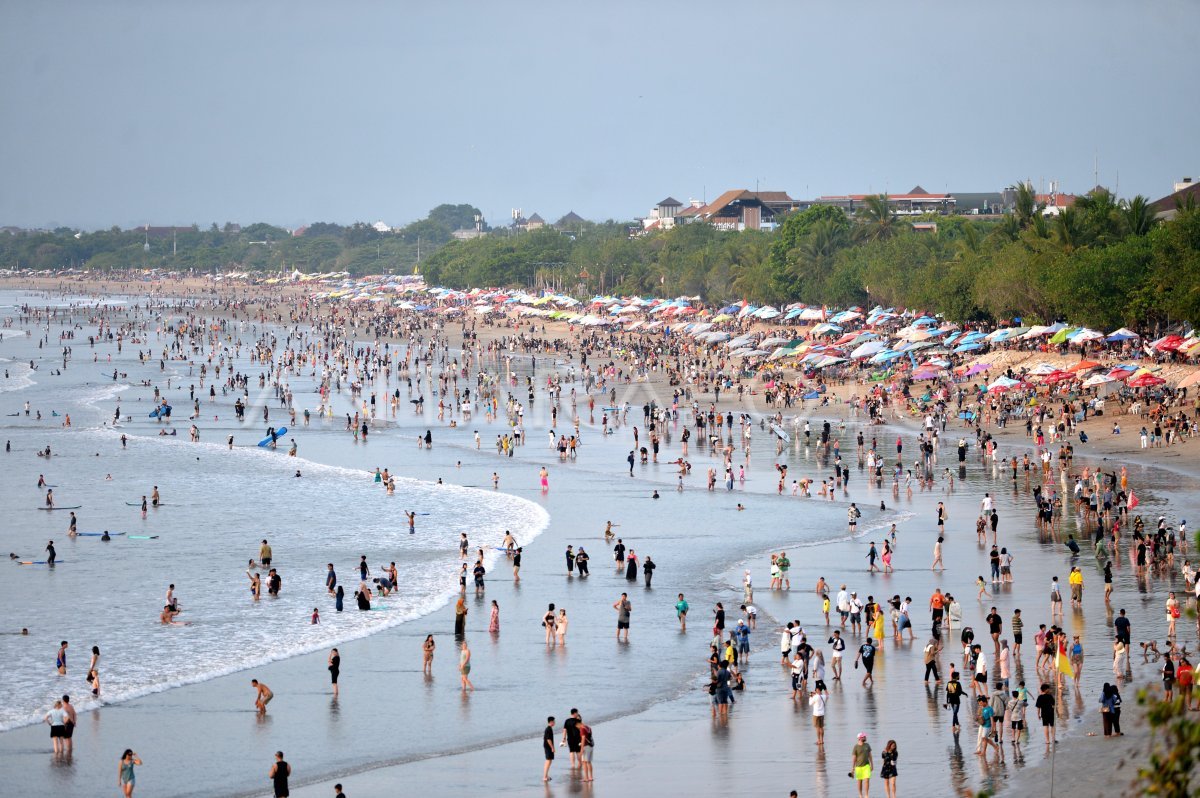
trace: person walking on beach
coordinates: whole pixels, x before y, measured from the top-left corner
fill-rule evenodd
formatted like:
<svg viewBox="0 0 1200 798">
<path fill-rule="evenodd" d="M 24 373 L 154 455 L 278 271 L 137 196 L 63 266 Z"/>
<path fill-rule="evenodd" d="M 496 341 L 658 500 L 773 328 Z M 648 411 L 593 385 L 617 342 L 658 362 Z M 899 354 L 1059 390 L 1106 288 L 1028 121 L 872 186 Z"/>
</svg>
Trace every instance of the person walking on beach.
<svg viewBox="0 0 1200 798">
<path fill-rule="evenodd" d="M 260 714 L 265 714 L 267 705 L 273 698 L 273 692 L 264 683 L 260 683 L 257 679 L 252 679 L 251 683 L 256 692 L 255 706 Z"/>
<path fill-rule="evenodd" d="M 933 550 L 933 562 L 930 570 L 937 570 L 939 565 L 944 572 L 945 568 L 942 557 L 942 546 L 944 539 L 941 535 L 936 540 Z"/>
<path fill-rule="evenodd" d="M 544 757 L 543 782 L 548 782 L 551 780 L 550 769 L 555 756 L 554 733 L 554 728 L 555 720 L 554 716 L 549 716 L 543 734 L 543 749 Z"/>
<path fill-rule="evenodd" d="M 616 638 L 620 643 L 622 630 L 624 630 L 625 637 L 624 642 L 628 643 L 628 639 L 630 623 L 631 604 L 626 593 L 622 593 L 619 599 L 614 603 L 613 608 L 617 610 L 618 614 Z"/>
<path fill-rule="evenodd" d="M 809 705 L 812 713 L 813 723 L 816 733 L 816 745 L 821 748 L 824 743 L 825 717 L 826 713 L 827 692 L 823 680 L 817 679 L 813 690 L 809 692 Z"/>
<path fill-rule="evenodd" d="M 898 748 L 895 739 L 888 741 L 881 755 L 882 764 L 880 775 L 884 782 L 886 798 L 896 798 L 896 779 L 898 775 L 897 765 L 898 757 Z"/>
<path fill-rule="evenodd" d="M 1047 749 L 1056 741 L 1055 734 L 1055 716 L 1056 708 L 1055 699 L 1051 691 L 1051 684 L 1043 683 L 1040 688 L 1040 692 L 1035 702 L 1043 728 Z"/>
<path fill-rule="evenodd" d="M 290 794 L 288 784 L 288 779 L 291 774 L 291 765 L 284 760 L 284 755 L 282 751 L 275 752 L 275 760 L 269 772 L 268 777 L 272 780 L 274 793 L 275 798 L 287 798 Z"/>
<path fill-rule="evenodd" d="M 952 668 L 949 680 L 947 686 L 946 703 L 943 707 L 950 710 L 952 714 L 952 733 L 957 735 L 960 729 L 959 716 L 963 691 L 958 672 Z"/>
<path fill-rule="evenodd" d="M 850 775 L 856 780 L 858 798 L 869 798 L 869 784 L 872 773 L 873 759 L 871 748 L 867 741 L 867 735 L 861 731 L 857 737 L 857 742 L 852 751 L 852 770 Z"/>
<path fill-rule="evenodd" d="M 874 658 L 876 653 L 875 647 L 871 638 L 865 637 L 859 649 L 854 666 L 856 669 L 861 661 L 865 672 L 862 683 L 865 688 L 868 684 L 868 680 L 874 686 L 873 673 Z"/>
<path fill-rule="evenodd" d="M 135 766 L 140 766 L 144 763 L 132 749 L 126 749 L 123 754 L 119 763 L 118 784 L 125 798 L 132 798 L 136 781 Z"/>
</svg>

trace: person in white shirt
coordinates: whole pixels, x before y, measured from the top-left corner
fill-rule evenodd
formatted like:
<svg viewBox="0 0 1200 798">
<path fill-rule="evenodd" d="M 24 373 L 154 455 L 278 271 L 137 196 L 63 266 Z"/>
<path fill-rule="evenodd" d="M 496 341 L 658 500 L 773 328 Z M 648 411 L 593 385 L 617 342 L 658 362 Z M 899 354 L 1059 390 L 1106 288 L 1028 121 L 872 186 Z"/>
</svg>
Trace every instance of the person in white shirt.
<svg viewBox="0 0 1200 798">
<path fill-rule="evenodd" d="M 839 613 L 841 620 L 841 626 L 845 628 L 849 615 L 850 608 L 849 599 L 849 595 L 846 589 L 846 585 L 843 584 L 836 596 L 836 607 Z"/>
<path fill-rule="evenodd" d="M 833 635 L 828 641 L 832 649 L 831 667 L 833 672 L 833 679 L 840 681 L 842 673 L 842 658 L 847 644 L 840 634 L 840 630 L 834 630 Z"/>
<path fill-rule="evenodd" d="M 789 665 L 789 655 L 791 651 L 792 641 L 792 631 L 793 627 L 790 621 L 781 634 L 780 642 L 781 662 L 784 666 Z"/>
<path fill-rule="evenodd" d="M 994 505 L 994 501 L 988 492 L 981 501 L 981 512 L 986 515 L 990 515 Z"/>
<path fill-rule="evenodd" d="M 816 744 L 822 747 L 824 740 L 824 731 L 826 707 L 826 695 L 822 687 L 819 684 L 816 689 L 810 692 L 809 697 L 809 704 L 811 708 L 813 720 L 813 724 L 816 731 Z"/>
</svg>

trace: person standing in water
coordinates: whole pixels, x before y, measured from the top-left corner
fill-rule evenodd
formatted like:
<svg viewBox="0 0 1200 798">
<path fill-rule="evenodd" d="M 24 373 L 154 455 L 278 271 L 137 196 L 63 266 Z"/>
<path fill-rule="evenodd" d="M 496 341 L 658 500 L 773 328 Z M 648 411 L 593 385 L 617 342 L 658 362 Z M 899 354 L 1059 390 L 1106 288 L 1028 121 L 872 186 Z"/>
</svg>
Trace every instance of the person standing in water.
<svg viewBox="0 0 1200 798">
<path fill-rule="evenodd" d="M 335 700 L 339 695 L 339 690 L 338 681 L 340 673 L 340 655 L 337 648 L 333 648 L 328 656 L 327 667 L 330 673 L 332 688 L 332 693 Z"/>
<path fill-rule="evenodd" d="M 252 679 L 251 683 L 256 692 L 255 707 L 260 714 L 265 714 L 267 705 L 274 697 L 273 692 L 264 683 L 260 683 L 257 679 Z"/>
<path fill-rule="evenodd" d="M 471 670 L 471 652 L 469 648 L 468 642 L 464 639 L 461 646 L 459 667 L 462 687 L 462 692 L 465 693 L 469 690 L 474 691 L 475 689 L 469 678 Z"/>
<path fill-rule="evenodd" d="M 423 673 L 426 675 L 432 675 L 432 667 L 433 657 L 436 645 L 432 634 L 428 634 L 422 645 L 423 661 Z"/>
<path fill-rule="evenodd" d="M 66 675 L 67 671 L 67 657 L 68 641 L 62 640 L 56 658 L 56 668 L 59 675 Z"/>
<path fill-rule="evenodd" d="M 620 642 L 623 629 L 625 637 L 624 642 L 629 643 L 628 637 L 630 625 L 631 603 L 628 599 L 627 593 L 622 593 L 619 599 L 614 603 L 613 608 L 617 610 L 618 614 L 616 639 Z"/>
</svg>

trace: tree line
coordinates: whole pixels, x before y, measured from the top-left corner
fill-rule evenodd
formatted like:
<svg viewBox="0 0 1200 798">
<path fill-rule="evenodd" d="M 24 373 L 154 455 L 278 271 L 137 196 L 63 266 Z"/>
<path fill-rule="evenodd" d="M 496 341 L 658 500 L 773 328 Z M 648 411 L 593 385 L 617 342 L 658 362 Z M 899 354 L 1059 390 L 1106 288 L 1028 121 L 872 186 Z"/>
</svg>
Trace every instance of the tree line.
<svg viewBox="0 0 1200 798">
<path fill-rule="evenodd" d="M 1158 222 L 1144 196 L 1121 201 L 1104 189 L 1095 190 L 1055 216 L 1046 216 L 1029 186 L 1018 188 L 1014 212 L 998 220 L 973 220 L 965 216 L 897 217 L 883 195 L 870 198 L 854 217 L 828 205 L 789 215 L 775 231 L 724 231 L 699 223 L 680 225 L 664 232 L 631 236 L 627 224 L 588 225 L 570 236 L 546 229 L 515 237 L 494 237 L 452 243 L 435 253 L 424 266 L 428 281 L 453 287 L 545 285 L 565 290 L 664 296 L 696 296 L 713 303 L 744 299 L 759 304 L 804 303 L 837 307 L 873 304 L 938 311 L 954 321 L 994 321 L 1018 317 L 1030 323 L 1064 320 L 1106 330 L 1129 325 L 1148 331 L 1178 322 L 1200 322 L 1200 215 L 1193 203 L 1179 208 L 1175 220 Z M 912 221 L 935 221 L 936 232 L 915 231 Z"/>
<path fill-rule="evenodd" d="M 473 228 L 477 209 L 469 205 L 441 205 L 424 219 L 387 234 L 366 225 L 313 224 L 299 237 L 273 226 L 191 228 L 172 238 L 151 239 L 148 253 L 142 230 L 81 233 L 68 230 L 0 236 L 0 267 L 113 269 L 149 266 L 182 270 L 347 271 L 353 274 L 406 273 L 413 271 L 421 247 L 420 269 L 428 283 L 458 288 L 502 286 L 617 295 L 698 296 L 711 304 L 739 300 L 780 305 L 796 301 L 835 307 L 876 304 L 938 312 L 955 321 L 994 321 L 1019 317 L 1029 323 L 1062 320 L 1106 330 L 1129 325 L 1148 332 L 1176 322 L 1200 322 L 1200 211 L 1191 203 L 1178 207 L 1175 220 L 1158 221 L 1145 197 L 1120 200 L 1102 188 L 1078 198 L 1074 206 L 1047 217 L 1030 188 L 1019 184 L 1014 211 L 997 220 L 896 216 L 883 195 L 869 198 L 855 216 L 826 205 L 791 214 L 773 231 L 724 231 L 702 223 L 683 224 L 662 232 L 642 233 L 636 224 L 608 221 L 521 232 L 505 228 L 471 240 L 453 239 L 453 230 Z M 935 221 L 936 231 L 915 231 L 912 221 Z"/>
</svg>

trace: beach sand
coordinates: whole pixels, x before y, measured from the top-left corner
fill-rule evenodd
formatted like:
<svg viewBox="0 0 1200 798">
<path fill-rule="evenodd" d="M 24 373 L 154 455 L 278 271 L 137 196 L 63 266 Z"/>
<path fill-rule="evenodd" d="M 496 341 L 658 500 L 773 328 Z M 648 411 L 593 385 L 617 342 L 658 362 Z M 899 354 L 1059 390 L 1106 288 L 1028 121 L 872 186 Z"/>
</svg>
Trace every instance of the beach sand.
<svg viewBox="0 0 1200 798">
<path fill-rule="evenodd" d="M 424 632 L 453 626 L 449 606 L 417 622 L 344 645 L 343 699 L 334 710 L 320 684 L 324 653 L 296 657 L 255 671 L 280 694 L 265 724 L 251 722 L 243 672 L 87 713 L 81 721 L 74 767 L 53 769 L 50 781 L 61 795 L 88 795 L 92 777 L 130 743 L 153 765 L 140 772 L 171 794 L 262 794 L 271 751 L 285 747 L 295 770 L 296 795 L 327 795 L 337 779 L 350 795 L 379 795 L 408 783 L 434 795 L 457 791 L 516 794 L 540 787 L 540 722 L 577 704 L 597 730 L 597 783 L 589 788 L 567 777 L 562 751 L 550 790 L 633 795 L 746 791 L 762 794 L 843 795 L 853 786 L 845 775 L 854 733 L 867 730 L 877 753 L 889 736 L 901 742 L 901 792 L 920 782 L 930 794 L 958 794 L 1015 784 L 1045 784 L 1049 770 L 1035 739 L 1028 744 L 1025 767 L 979 767 L 970 722 L 955 745 L 937 698 L 920 687 L 920 648 L 928 617 L 917 611 L 917 643 L 884 644 L 875 690 L 863 691 L 848 666 L 846 681 L 832 693 L 825 755 L 816 753 L 808 712 L 792 705 L 778 661 L 776 623 L 797 617 L 816 639 L 825 634 L 810 585 L 819 574 L 881 596 L 911 594 L 919 611 L 935 583 L 961 596 L 965 619 L 979 629 L 987 609 L 973 602 L 973 576 L 986 571 L 986 550 L 973 545 L 973 508 L 986 488 L 1003 502 L 1005 542 L 1018 553 L 1016 589 L 996 598 L 1006 620 L 1013 606 L 1025 606 L 1027 626 L 1046 619 L 1044 579 L 1066 570 L 1066 554 L 1027 524 L 1027 489 L 1001 496 L 1007 480 L 971 459 L 969 480 L 954 495 L 916 495 L 912 502 L 869 487 L 861 477 L 835 502 L 774 497 L 773 446 L 757 426 L 749 482 L 728 496 L 703 491 L 703 469 L 720 463 L 693 450 L 695 469 L 684 494 L 676 495 L 674 470 L 664 465 L 637 468 L 633 481 L 624 476 L 629 427 L 605 441 L 585 418 L 586 443 L 579 462 L 563 467 L 545 446 L 545 422 L 528 421 L 530 444 L 507 463 L 487 450 L 491 426 L 477 455 L 468 440 L 473 425 L 438 429 L 433 459 L 414 461 L 404 440 L 430 422 L 427 413 L 372 441 L 371 459 L 423 477 L 486 485 L 493 466 L 502 472 L 501 488 L 544 503 L 552 523 L 527 551 L 519 590 L 503 580 L 486 592 L 505 608 L 500 638 L 487 640 L 485 607 L 474 602 L 470 624 L 480 693 L 460 699 L 447 642 L 435 681 L 420 688 L 417 647 Z M 1086 618 L 1068 613 L 1067 625 L 1085 632 L 1089 657 L 1082 697 L 1067 701 L 1064 739 L 1055 760 L 1055 784 L 1087 774 L 1104 796 L 1129 779 L 1116 769 L 1112 751 L 1135 760 L 1142 734 L 1113 741 L 1084 736 L 1099 727 L 1095 694 L 1106 666 L 1103 647 L 1110 634 L 1095 572 L 1090 570 Z M 761 618 L 744 694 L 726 726 L 710 721 L 704 662 L 710 604 L 722 599 L 734 618 L 742 565 L 753 570 Z M 1128 463 L 1146 512 L 1196 512 L 1190 487 L 1200 480 L 1191 443 L 1174 449 L 1136 450 L 1137 435 L 1106 437 L 1109 420 L 1096 419 L 1092 445 L 1077 447 L 1077 458 L 1112 457 Z M 638 608 L 630 647 L 612 644 L 610 603 L 627 584 L 612 573 L 599 529 L 617 514 L 661 565 L 653 593 L 633 585 Z M 874 524 L 899 523 L 898 573 L 888 577 L 864 574 L 864 537 L 843 540 L 846 502 L 854 499 Z M 44 728 L 28 727 L 0 735 L 0 759 L 9 771 L 44 778 Z M 568 651 L 546 654 L 535 620 L 547 602 L 566 596 L 575 619 Z M 947 553 L 952 572 L 933 580 L 927 569 L 933 503 L 947 500 L 957 541 Z M 1138 631 L 1156 623 L 1164 587 L 1152 582 L 1155 603 L 1149 607 L 1127 565 L 1118 571 L 1117 602 L 1128 602 Z M 593 583 L 564 582 L 560 554 L 567 543 L 584 542 L 593 554 Z M 793 592 L 767 592 L 766 554 L 784 547 L 794 552 Z M 784 453 L 794 475 L 826 475 L 829 470 L 796 437 Z M 686 581 L 695 619 L 685 639 L 673 626 L 674 585 Z M 670 397 L 658 374 L 629 389 L 630 402 Z M 1023 429 L 1013 426 L 999 434 L 1004 452 L 1027 449 Z M 316 447 L 334 464 L 368 465 L 332 445 Z M 543 463 L 551 469 L 551 493 L 537 497 L 535 471 Z M 845 417 L 845 405 L 815 408 L 802 411 L 818 420 Z M 884 451 L 900 429 L 910 442 L 915 426 L 878 429 Z M 162 771 L 174 759 L 189 776 L 186 786 Z M 679 578 L 670 573 L 674 561 L 691 562 L 698 572 Z M 752 410 L 751 398 L 742 403 L 722 397 L 721 407 Z M 512 330 L 480 327 L 485 343 Z M 1135 714 L 1133 689 L 1124 687 L 1127 718 Z M 1152 668 L 1135 664 L 1135 679 L 1151 679 Z M 943 439 L 943 457 L 957 433 L 953 425 Z M 712 547 L 712 557 L 675 550 Z M 659 459 L 675 459 L 677 436 Z M 548 324 L 549 335 L 565 335 L 565 325 Z M 859 388 L 848 384 L 834 389 L 843 398 Z M 664 497 L 651 505 L 645 497 L 653 487 Z M 850 427 L 842 456 L 851 461 Z M 228 774 L 204 772 L 218 761 Z"/>
</svg>

